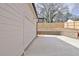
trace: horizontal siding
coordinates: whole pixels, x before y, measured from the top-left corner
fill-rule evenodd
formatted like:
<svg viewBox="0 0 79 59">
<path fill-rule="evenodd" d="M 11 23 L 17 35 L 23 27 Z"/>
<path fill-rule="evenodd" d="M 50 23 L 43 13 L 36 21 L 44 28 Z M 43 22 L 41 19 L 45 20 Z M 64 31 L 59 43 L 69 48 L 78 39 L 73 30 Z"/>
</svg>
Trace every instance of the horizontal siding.
<svg viewBox="0 0 79 59">
<path fill-rule="evenodd" d="M 24 49 L 27 45 L 27 43 L 31 41 L 34 37 L 36 32 L 35 33 L 36 29 L 35 31 L 36 27 L 35 29 L 36 24 L 35 26 L 35 21 L 32 20 L 35 18 L 33 18 L 31 14 L 32 14 L 32 13 L 29 7 L 29 4 L 0 4 L 0 55 L 21 55 L 19 54 L 23 53 Z"/>
</svg>

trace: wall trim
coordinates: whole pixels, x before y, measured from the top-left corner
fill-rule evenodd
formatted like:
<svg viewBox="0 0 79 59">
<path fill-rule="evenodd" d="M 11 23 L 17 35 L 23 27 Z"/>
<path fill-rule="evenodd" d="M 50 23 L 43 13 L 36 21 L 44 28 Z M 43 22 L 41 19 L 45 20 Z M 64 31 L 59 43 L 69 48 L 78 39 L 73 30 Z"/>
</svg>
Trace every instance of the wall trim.
<svg viewBox="0 0 79 59">
<path fill-rule="evenodd" d="M 20 56 L 24 56 L 25 52 L 33 42 L 37 37 L 37 34 L 32 40 L 26 47 L 25 49 L 24 47 L 24 50 L 21 54 Z"/>
<path fill-rule="evenodd" d="M 35 36 L 28 45 L 24 50 L 24 53 L 26 51 L 33 42 L 37 37 L 38 36 Z"/>
</svg>

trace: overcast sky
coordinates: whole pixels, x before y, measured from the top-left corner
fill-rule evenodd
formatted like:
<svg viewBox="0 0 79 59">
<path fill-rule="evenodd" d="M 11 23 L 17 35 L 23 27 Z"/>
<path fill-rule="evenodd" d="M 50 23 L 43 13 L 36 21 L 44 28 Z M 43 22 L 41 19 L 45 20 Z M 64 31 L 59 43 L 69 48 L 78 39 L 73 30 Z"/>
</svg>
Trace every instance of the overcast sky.
<svg viewBox="0 0 79 59">
<path fill-rule="evenodd" d="M 68 6 L 69 10 L 70 13 L 76 16 L 79 16 L 79 3 L 63 3 Z M 40 11 L 40 8 L 36 8 L 39 10 L 36 12 Z M 40 5 L 41 7 L 43 6 L 41 5 Z M 37 4 L 38 4 L 38 3 L 37 2 Z"/>
<path fill-rule="evenodd" d="M 69 6 L 68 7 L 71 14 L 72 13 L 74 15 L 79 16 L 79 3 L 71 3 L 69 4 L 65 4 Z"/>
</svg>

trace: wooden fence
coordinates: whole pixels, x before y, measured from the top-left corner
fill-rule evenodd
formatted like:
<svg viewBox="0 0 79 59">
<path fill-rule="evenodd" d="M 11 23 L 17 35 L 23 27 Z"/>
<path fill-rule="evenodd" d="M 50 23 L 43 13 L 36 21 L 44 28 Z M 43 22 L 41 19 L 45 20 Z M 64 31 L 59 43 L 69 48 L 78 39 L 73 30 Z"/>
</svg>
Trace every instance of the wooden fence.
<svg viewBox="0 0 79 59">
<path fill-rule="evenodd" d="M 64 28 L 76 29 L 79 29 L 79 21 L 74 21 L 72 22 L 65 22 L 64 24 Z"/>
<path fill-rule="evenodd" d="M 38 30 L 46 29 L 44 30 L 50 29 L 50 30 L 54 28 L 64 28 L 64 23 L 38 23 Z"/>
</svg>

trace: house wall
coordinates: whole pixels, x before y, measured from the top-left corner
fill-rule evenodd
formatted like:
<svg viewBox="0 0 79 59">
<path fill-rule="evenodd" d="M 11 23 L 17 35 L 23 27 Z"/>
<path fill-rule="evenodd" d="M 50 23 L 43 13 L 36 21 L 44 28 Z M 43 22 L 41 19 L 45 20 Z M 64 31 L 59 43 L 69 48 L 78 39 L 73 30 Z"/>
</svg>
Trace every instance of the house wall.
<svg viewBox="0 0 79 59">
<path fill-rule="evenodd" d="M 21 55 L 24 51 L 24 50 L 28 45 L 36 36 L 36 20 L 33 20 L 36 18 L 33 7 L 32 8 L 32 4 L 23 4 L 25 3 L 17 4 L 18 3 L 14 4 L 15 3 L 11 4 L 2 3 L 1 5 L 0 3 L 0 57 L 1 55 L 5 56 L 8 55 L 6 56 L 10 55 L 8 56 L 13 55 Z"/>
</svg>

